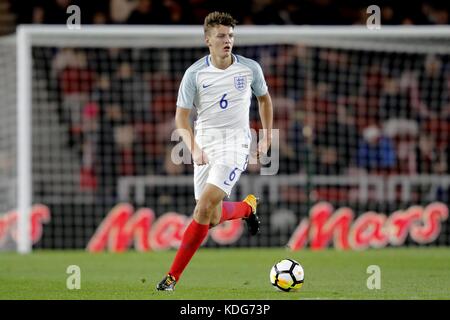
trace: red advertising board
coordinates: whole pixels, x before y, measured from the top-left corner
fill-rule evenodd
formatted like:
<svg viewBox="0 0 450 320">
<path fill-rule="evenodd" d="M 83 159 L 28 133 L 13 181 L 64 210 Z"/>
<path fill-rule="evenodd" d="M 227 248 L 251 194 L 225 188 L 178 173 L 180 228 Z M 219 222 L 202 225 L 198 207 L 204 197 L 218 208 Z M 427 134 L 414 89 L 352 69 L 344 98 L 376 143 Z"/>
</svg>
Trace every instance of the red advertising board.
<svg viewBox="0 0 450 320">
<path fill-rule="evenodd" d="M 404 245 L 408 237 L 417 244 L 430 244 L 440 236 L 442 224 L 448 219 L 448 208 L 444 203 L 434 202 L 424 207 L 420 206 L 411 206 L 404 210 L 398 210 L 388 214 L 372 211 L 368 211 L 356 216 L 352 208 L 347 207 L 335 208 L 328 202 L 320 202 L 311 207 L 309 216 L 301 219 L 286 245 L 292 250 L 299 250 L 308 247 L 313 250 L 318 250 L 330 247 L 341 249 L 363 250 L 369 248 L 379 248 L 389 246 L 399 246 Z M 178 247 L 185 229 L 190 222 L 191 218 L 176 212 L 167 212 L 157 218 L 153 210 L 149 208 L 140 208 L 136 210 L 131 204 L 121 203 L 111 209 L 88 242 L 86 249 L 90 252 L 98 252 L 102 251 L 121 252 L 126 251 L 133 247 L 139 251 L 162 250 Z M 216 243 L 223 245 L 233 245 L 242 237 L 244 228 L 243 223 L 240 219 L 226 222 L 211 229 L 208 236 Z M 30 218 L 31 226 L 30 233 L 33 244 L 37 243 L 41 239 L 43 232 L 43 224 L 50 222 L 50 210 L 46 205 L 38 204 L 32 207 Z M 7 238 L 17 242 L 17 211 L 11 211 L 0 216 L 0 248 Z"/>
</svg>

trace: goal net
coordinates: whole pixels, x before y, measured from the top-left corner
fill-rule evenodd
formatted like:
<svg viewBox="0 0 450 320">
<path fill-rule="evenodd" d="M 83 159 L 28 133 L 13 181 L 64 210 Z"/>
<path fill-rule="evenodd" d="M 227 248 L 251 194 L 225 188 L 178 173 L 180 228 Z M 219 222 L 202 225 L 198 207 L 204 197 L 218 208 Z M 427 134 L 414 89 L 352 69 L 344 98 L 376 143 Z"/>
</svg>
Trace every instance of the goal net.
<svg viewBox="0 0 450 320">
<path fill-rule="evenodd" d="M 4 37 L 0 39 L 0 70 L 2 74 L 0 78 L 0 251 L 7 249 L 8 250 L 16 248 L 16 242 L 11 236 L 5 233 L 8 225 L 12 225 L 16 217 L 15 209 L 17 204 L 16 199 L 16 177 L 17 173 L 16 168 L 16 112 L 16 55 L 15 57 L 16 49 L 15 42 L 13 37 Z"/>
<path fill-rule="evenodd" d="M 272 147 L 267 163 L 251 162 L 232 194 L 231 201 L 243 199 L 247 193 L 256 193 L 262 200 L 259 211 L 262 221 L 261 235 L 249 237 L 240 220 L 212 229 L 205 246 L 288 246 L 295 250 L 305 247 L 322 248 L 331 245 L 342 248 L 359 248 L 392 245 L 448 245 L 450 240 L 447 217 L 450 159 L 449 151 L 450 109 L 449 29 L 445 27 L 387 27 L 372 31 L 362 27 L 244 27 L 236 27 L 235 53 L 257 60 L 263 69 L 274 106 L 274 127 L 278 131 Z M 137 249 L 148 250 L 176 247 L 194 207 L 192 166 L 174 161 L 179 141 L 172 138 L 178 87 L 185 70 L 194 62 L 208 54 L 200 27 L 84 27 L 80 30 L 68 30 L 64 27 L 26 27 L 18 29 L 19 103 L 15 109 L 14 54 L 0 54 L 0 64 L 3 76 L 0 81 L 2 137 L 0 148 L 2 222 L 5 214 L 17 204 L 24 218 L 18 230 L 18 239 L 24 238 L 23 248 L 87 248 L 92 251 Z M 250 122 L 256 133 L 261 127 L 256 99 L 252 99 Z M 14 151 L 19 146 L 18 191 L 17 203 L 13 194 L 16 178 Z M 15 142 L 15 126 L 20 120 L 23 139 Z M 261 169 L 275 167 L 275 174 L 261 174 Z M 16 109 L 26 116 L 15 121 Z"/>
</svg>

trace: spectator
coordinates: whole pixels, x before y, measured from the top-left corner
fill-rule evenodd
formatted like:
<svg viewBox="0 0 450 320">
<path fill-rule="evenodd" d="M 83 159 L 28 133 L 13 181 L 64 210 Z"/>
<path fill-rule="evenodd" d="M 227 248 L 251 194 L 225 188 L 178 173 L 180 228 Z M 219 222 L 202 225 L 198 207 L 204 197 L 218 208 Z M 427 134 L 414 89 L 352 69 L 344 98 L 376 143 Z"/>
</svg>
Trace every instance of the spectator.
<svg viewBox="0 0 450 320">
<path fill-rule="evenodd" d="M 208 0 L 187 0 L 187 5 L 186 3 L 185 9 L 187 9 L 189 13 L 188 17 L 189 19 L 189 24 L 191 24 L 202 25 L 204 21 L 204 17 L 210 12 L 212 11 L 209 4 L 208 5 Z"/>
<path fill-rule="evenodd" d="M 417 144 L 415 149 L 416 163 L 416 172 L 419 174 L 435 174 L 433 173 L 445 174 L 445 170 L 438 170 L 439 157 L 436 148 L 435 138 L 427 133 L 422 133 L 419 138 L 418 144 Z"/>
<path fill-rule="evenodd" d="M 438 160 L 435 168 L 435 172 L 438 174 L 446 175 L 450 174 L 450 146 L 447 144 L 437 149 L 438 155 Z"/>
<path fill-rule="evenodd" d="M 80 9 L 80 16 L 82 25 L 91 24 L 107 24 L 111 23 L 110 18 L 110 0 L 82 1 L 84 0 L 71 0 L 70 5 L 77 5 Z M 72 12 L 67 13 L 67 7 L 65 12 L 66 19 L 74 13 Z"/>
<path fill-rule="evenodd" d="M 344 168 L 342 159 L 339 158 L 338 151 L 335 145 L 328 144 L 330 145 L 319 145 L 315 147 L 315 163 L 314 174 L 321 175 L 338 175 L 343 173 L 343 168 Z"/>
<path fill-rule="evenodd" d="M 107 24 L 108 22 L 108 18 L 106 14 L 104 12 L 98 11 L 93 15 L 92 22 L 94 24 L 101 24 L 99 25 Z"/>
<path fill-rule="evenodd" d="M 52 72 L 55 78 L 58 79 L 58 85 L 61 91 L 62 96 L 60 110 L 61 120 L 68 125 L 69 133 L 69 144 L 79 149 L 81 141 L 82 127 L 82 110 L 88 101 L 96 76 L 94 72 L 88 66 L 86 53 L 83 51 L 76 51 L 72 49 L 63 49 L 57 53 L 53 61 L 52 68 Z"/>
<path fill-rule="evenodd" d="M 378 124 L 380 100 L 382 93 L 385 80 L 386 72 L 381 66 L 379 58 L 377 57 L 372 60 L 373 61 L 362 73 L 360 89 L 357 96 L 357 105 L 356 112 L 358 127 L 362 129 L 369 126 Z"/>
<path fill-rule="evenodd" d="M 97 181 L 95 173 L 95 153 L 96 141 L 98 137 L 98 115 L 100 108 L 98 104 L 90 102 L 83 107 L 83 119 L 82 130 L 83 135 L 82 152 L 82 159 L 80 177 L 80 185 L 82 189 L 88 190 L 97 189 Z"/>
<path fill-rule="evenodd" d="M 387 76 L 383 84 L 380 100 L 379 118 L 381 122 L 391 119 L 414 119 L 414 115 L 411 109 L 411 105 L 410 88 L 408 78 L 412 76 L 410 73 L 404 73 L 403 77 Z"/>
<path fill-rule="evenodd" d="M 313 0 L 311 1 L 305 1 L 303 4 L 303 10 L 308 13 L 304 15 L 306 20 L 302 23 L 305 24 L 331 25 L 337 25 L 342 24 L 342 20 L 339 12 L 340 12 L 339 7 L 336 1 L 330 0 Z"/>
<path fill-rule="evenodd" d="M 415 150 L 417 143 L 417 138 L 419 134 L 417 122 L 412 120 L 392 118 L 393 119 L 388 120 L 383 123 L 383 131 L 387 137 L 389 137 L 394 143 L 398 165 L 395 173 L 404 174 L 412 174 L 416 173 L 416 167 Z"/>
<path fill-rule="evenodd" d="M 331 123 L 328 123 L 324 130 L 318 131 L 314 141 L 314 165 L 315 163 L 314 173 L 321 175 L 335 175 L 342 174 L 345 167 L 350 164 L 344 161 L 349 157 L 340 157 L 338 146 L 344 143 L 337 134 L 337 127 Z"/>
<path fill-rule="evenodd" d="M 279 167 L 280 173 L 286 173 L 291 172 L 292 168 L 289 167 L 289 165 L 295 157 L 295 152 L 288 140 L 289 130 L 289 126 L 294 114 L 295 106 L 295 102 L 290 99 L 278 96 L 274 96 L 272 99 L 274 105 L 277 105 L 278 107 L 274 109 L 273 124 L 273 128 L 277 130 L 279 137 L 278 141 L 273 141 L 271 147 L 273 151 L 276 147 L 279 153 Z"/>
<path fill-rule="evenodd" d="M 99 199 L 103 199 L 108 203 L 115 203 L 116 197 L 117 182 L 121 173 L 120 168 L 120 162 L 121 156 L 115 134 L 115 128 L 121 123 L 121 115 L 120 106 L 113 104 L 108 104 L 101 107 L 99 113 L 98 136 L 96 140 L 95 153 L 95 168 L 97 180 Z"/>
<path fill-rule="evenodd" d="M 127 21 L 128 24 L 140 25 L 151 24 L 166 24 L 170 22 L 170 16 L 168 11 L 166 7 L 162 5 L 158 5 L 159 2 L 152 0 L 139 0 L 137 7 L 133 11 L 130 15 Z"/>
<path fill-rule="evenodd" d="M 284 62 L 283 74 L 283 78 L 285 79 L 286 88 L 286 92 L 287 96 L 295 101 L 300 101 L 305 99 L 305 93 L 307 85 L 306 83 L 307 79 L 307 75 L 306 73 L 308 61 L 308 54 L 311 52 L 305 46 L 299 44 L 288 50 L 280 56 L 283 58 L 282 62 Z"/>
<path fill-rule="evenodd" d="M 449 76 L 448 71 L 444 69 L 441 58 L 435 55 L 428 55 L 425 59 L 423 69 L 419 71 L 419 75 L 415 78 L 412 84 L 412 105 L 419 114 L 422 120 L 429 119 L 439 119 L 444 113 L 448 111 L 445 107 L 450 104 L 450 97 L 448 89 Z"/>
<path fill-rule="evenodd" d="M 32 18 L 31 22 L 34 24 L 41 24 L 45 23 L 45 11 L 43 7 L 39 6 L 32 8 Z"/>
<path fill-rule="evenodd" d="M 311 140 L 309 135 L 308 137 L 308 130 L 303 122 L 304 114 L 299 108 L 292 117 L 287 134 L 288 143 L 293 152 L 290 155 L 288 159 L 287 165 L 289 173 L 296 173 L 300 172 L 305 173 L 309 170 L 308 166 L 310 162 L 311 144 Z"/>
<path fill-rule="evenodd" d="M 358 167 L 366 169 L 370 173 L 391 173 L 395 167 L 396 163 L 396 155 L 394 145 L 391 139 L 382 135 L 380 129 L 375 126 L 368 126 L 363 132 L 363 137 L 358 146 L 356 163 Z"/>
<path fill-rule="evenodd" d="M 286 21 L 283 19 L 282 8 L 282 3 L 278 0 L 265 0 L 262 9 L 254 14 L 254 24 L 271 25 L 282 25 L 286 22 L 290 23 L 290 20 Z"/>
<path fill-rule="evenodd" d="M 341 94 L 347 97 L 349 88 L 345 87 L 342 87 L 341 83 L 352 71 L 348 54 L 340 50 L 326 49 L 322 49 L 318 51 L 317 68 L 319 72 L 317 76 L 316 83 L 320 84 L 324 82 L 327 86 L 327 98 L 335 104 Z"/>
<path fill-rule="evenodd" d="M 176 25 L 182 25 L 190 23 L 188 19 L 185 14 L 189 11 L 183 7 L 183 3 L 179 1 L 173 0 L 164 0 L 164 4 L 167 8 L 169 12 L 170 18 L 170 23 Z"/>
<path fill-rule="evenodd" d="M 92 93 L 92 101 L 97 103 L 100 107 L 100 108 L 104 107 L 113 102 L 112 98 L 111 85 L 111 81 L 108 74 L 99 74 L 96 82 L 93 88 Z"/>
<path fill-rule="evenodd" d="M 111 85 L 112 91 L 116 96 L 116 100 L 122 108 L 122 120 L 126 123 L 149 122 L 150 118 L 151 95 L 149 86 L 147 82 L 143 80 L 140 74 L 134 71 L 133 66 L 128 62 L 121 62 L 118 66 L 114 77 L 113 77 Z"/>
<path fill-rule="evenodd" d="M 45 9 L 44 18 L 44 22 L 47 24 L 66 24 L 68 16 L 67 12 L 67 8 L 71 5 L 72 0 L 53 0 Z"/>
<path fill-rule="evenodd" d="M 338 157 L 341 162 L 344 159 L 348 159 L 347 166 L 352 167 L 356 165 L 354 161 L 356 154 L 357 147 L 359 138 L 359 133 L 356 124 L 356 119 L 354 115 L 355 113 L 352 107 L 347 105 L 338 104 L 337 109 L 337 114 L 335 128 L 336 128 L 335 133 L 331 132 L 330 135 L 335 135 L 337 140 L 335 144 L 337 148 Z"/>
<path fill-rule="evenodd" d="M 284 5 L 280 6 L 278 14 L 280 19 L 281 17 L 283 24 L 290 25 L 296 25 L 305 23 L 306 17 L 304 7 L 304 3 L 300 3 L 294 0 L 286 0 Z"/>
<path fill-rule="evenodd" d="M 449 22 L 448 9 L 448 5 L 442 3 L 442 4 L 437 2 L 433 3 L 424 2 L 423 4 L 422 2 L 422 12 L 430 24 L 448 24 Z"/>
<path fill-rule="evenodd" d="M 139 0 L 111 0 L 110 5 L 110 17 L 112 22 L 117 24 L 122 23 L 126 23 L 129 18 L 130 14 L 135 10 L 139 2 Z"/>
</svg>

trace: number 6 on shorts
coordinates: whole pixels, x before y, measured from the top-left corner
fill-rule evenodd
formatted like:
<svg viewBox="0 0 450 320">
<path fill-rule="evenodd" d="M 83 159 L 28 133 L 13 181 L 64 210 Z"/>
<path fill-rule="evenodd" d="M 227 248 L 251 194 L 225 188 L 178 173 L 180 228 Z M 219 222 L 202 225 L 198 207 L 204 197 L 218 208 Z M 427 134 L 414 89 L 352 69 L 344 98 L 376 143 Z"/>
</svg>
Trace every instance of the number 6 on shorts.
<svg viewBox="0 0 450 320">
<path fill-rule="evenodd" d="M 238 168 L 236 167 L 230 174 L 228 180 L 229 178 L 230 183 L 231 182 L 235 179 L 236 175 L 236 171 Z M 230 185 L 227 181 L 226 179 L 224 182 L 224 184 L 229 186 Z"/>
</svg>

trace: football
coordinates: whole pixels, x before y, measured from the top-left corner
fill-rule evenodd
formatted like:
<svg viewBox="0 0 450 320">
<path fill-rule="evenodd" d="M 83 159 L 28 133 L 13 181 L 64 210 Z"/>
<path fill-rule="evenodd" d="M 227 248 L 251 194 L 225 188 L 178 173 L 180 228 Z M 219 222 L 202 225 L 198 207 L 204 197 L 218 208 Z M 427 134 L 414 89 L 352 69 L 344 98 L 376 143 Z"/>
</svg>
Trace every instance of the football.
<svg viewBox="0 0 450 320">
<path fill-rule="evenodd" d="M 275 264 L 271 269 L 270 274 L 270 281 L 273 286 L 282 291 L 286 292 L 299 290 L 302 286 L 304 281 L 304 272 L 303 268 L 300 263 L 294 260 L 290 259 L 283 259 Z"/>
</svg>

